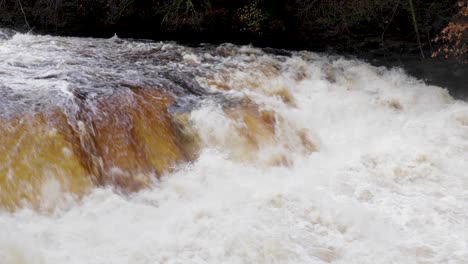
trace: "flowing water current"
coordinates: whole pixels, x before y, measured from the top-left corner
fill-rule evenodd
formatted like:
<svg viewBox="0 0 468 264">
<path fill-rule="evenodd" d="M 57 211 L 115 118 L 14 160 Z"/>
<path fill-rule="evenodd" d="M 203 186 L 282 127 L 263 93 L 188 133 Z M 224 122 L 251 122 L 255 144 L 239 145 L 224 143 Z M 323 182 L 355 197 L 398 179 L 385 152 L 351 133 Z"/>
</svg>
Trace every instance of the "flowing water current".
<svg viewBox="0 0 468 264">
<path fill-rule="evenodd" d="M 371 66 L 358 60 L 308 52 L 291 52 L 230 45 L 189 47 L 167 42 L 157 43 L 137 40 L 69 38 L 20 34 L 0 29 L 0 264 L 214 263 L 468 263 L 468 103 L 454 99 L 442 88 L 428 85 L 405 74 L 402 70 Z"/>
</svg>

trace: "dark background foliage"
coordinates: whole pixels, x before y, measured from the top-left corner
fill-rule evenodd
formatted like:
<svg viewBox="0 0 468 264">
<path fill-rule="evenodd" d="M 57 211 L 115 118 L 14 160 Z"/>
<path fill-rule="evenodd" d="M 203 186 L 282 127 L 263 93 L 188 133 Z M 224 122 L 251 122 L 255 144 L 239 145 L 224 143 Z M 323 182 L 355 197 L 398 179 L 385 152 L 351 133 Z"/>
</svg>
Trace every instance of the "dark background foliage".
<svg viewBox="0 0 468 264">
<path fill-rule="evenodd" d="M 171 39 L 183 42 L 214 42 L 253 43 L 257 45 L 285 48 L 323 50 L 331 47 L 337 50 L 386 49 L 409 52 L 417 51 L 419 47 L 411 18 L 408 0 L 255 0 L 251 1 L 239 0 L 0 0 L 0 25 L 26 31 L 31 29 L 38 33 L 80 36 L 110 37 L 115 33 L 122 37 L 145 38 L 160 40 Z M 456 0 L 413 0 L 421 42 L 425 52 L 429 54 L 434 51 L 432 40 L 457 12 Z"/>
</svg>

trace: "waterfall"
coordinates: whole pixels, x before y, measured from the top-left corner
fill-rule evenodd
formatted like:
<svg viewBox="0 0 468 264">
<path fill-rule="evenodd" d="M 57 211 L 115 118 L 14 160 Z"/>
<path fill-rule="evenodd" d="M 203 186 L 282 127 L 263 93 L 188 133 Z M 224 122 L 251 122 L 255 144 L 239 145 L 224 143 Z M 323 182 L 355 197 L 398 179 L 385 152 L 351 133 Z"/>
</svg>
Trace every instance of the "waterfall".
<svg viewBox="0 0 468 264">
<path fill-rule="evenodd" d="M 427 85 L 400 70 L 373 66 L 358 60 L 304 51 L 279 51 L 227 44 L 190 47 L 174 43 L 119 39 L 71 38 L 20 34 L 0 29 L 0 227 L 0 259 L 5 263 L 355 263 L 464 263 L 468 261 L 468 103 L 453 99 L 443 88 Z"/>
</svg>

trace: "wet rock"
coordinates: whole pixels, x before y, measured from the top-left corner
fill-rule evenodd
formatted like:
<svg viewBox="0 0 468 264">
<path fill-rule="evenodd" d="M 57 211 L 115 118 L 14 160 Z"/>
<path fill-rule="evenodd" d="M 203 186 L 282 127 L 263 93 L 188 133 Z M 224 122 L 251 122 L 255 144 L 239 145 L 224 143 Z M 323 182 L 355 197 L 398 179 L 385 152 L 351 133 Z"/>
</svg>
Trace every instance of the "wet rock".
<svg viewBox="0 0 468 264">
<path fill-rule="evenodd" d="M 164 173 L 170 171 L 178 162 L 190 160 L 193 156 L 185 147 L 186 135 L 180 130 L 181 123 L 176 123 L 168 112 L 168 108 L 172 101 L 171 97 L 156 89 L 134 89 L 116 93 L 110 97 L 102 98 L 83 104 L 74 125 L 75 129 L 80 135 L 82 148 L 89 160 L 88 165 L 91 171 L 96 171 L 96 184 L 101 185 L 111 185 L 122 191 L 126 192 L 138 190 L 150 184 L 152 180 Z"/>
<path fill-rule="evenodd" d="M 73 150 L 73 146 L 48 119 L 47 113 L 25 115 L 19 118 L 5 119 L 0 120 L 0 170 L 0 207 L 13 209 L 19 206 L 28 205 L 35 208 L 48 209 L 56 205 L 61 200 L 63 193 L 69 193 L 80 196 L 87 192 L 91 186 L 89 173 Z"/>
<path fill-rule="evenodd" d="M 195 134 L 187 127 L 187 118 L 183 118 L 183 114 L 171 115 L 167 110 L 173 100 L 168 94 L 155 89 L 126 89 L 108 96 L 92 99 L 81 96 L 76 98 L 78 103 L 64 106 L 65 112 L 58 107 L 53 111 L 47 111 L 18 115 L 13 118 L 2 117 L 0 123 L 0 207 L 12 209 L 26 205 L 36 208 L 52 207 L 56 204 L 63 193 L 71 193 L 79 196 L 85 193 L 94 185 L 100 186 L 109 185 L 122 192 L 132 192 L 148 186 L 159 176 L 174 169 L 178 163 L 190 161 L 196 157 L 197 147 Z M 76 112 L 69 110 L 77 108 Z"/>
</svg>

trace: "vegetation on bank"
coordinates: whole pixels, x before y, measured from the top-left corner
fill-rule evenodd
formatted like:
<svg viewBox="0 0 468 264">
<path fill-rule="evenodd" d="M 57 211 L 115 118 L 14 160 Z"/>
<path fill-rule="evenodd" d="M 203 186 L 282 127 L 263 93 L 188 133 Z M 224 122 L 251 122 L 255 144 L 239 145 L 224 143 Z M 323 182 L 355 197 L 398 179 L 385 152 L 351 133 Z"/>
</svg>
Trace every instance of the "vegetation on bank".
<svg viewBox="0 0 468 264">
<path fill-rule="evenodd" d="M 431 57 L 437 57 L 442 56 L 445 58 L 454 57 L 459 59 L 466 63 L 468 63 L 468 18 L 468 1 L 460 1 L 456 4 L 459 8 L 458 12 L 451 20 L 448 25 L 443 28 L 441 33 L 433 40 L 438 43 L 443 43 L 437 50 L 432 53 Z"/>
<path fill-rule="evenodd" d="M 293 48 L 320 48 L 326 46 L 342 47 L 349 50 L 374 49 L 381 48 L 395 50 L 417 51 L 421 48 L 424 53 L 448 54 L 457 56 L 466 55 L 467 16 L 463 15 L 468 5 L 466 0 L 325 0 L 143 0 L 0 0 L 0 25 L 26 30 L 33 29 L 37 32 L 67 35 L 108 36 L 114 33 L 127 37 L 160 39 L 171 35 L 193 41 L 226 41 L 235 42 L 263 40 L 269 43 L 281 43 L 277 46 Z"/>
</svg>

